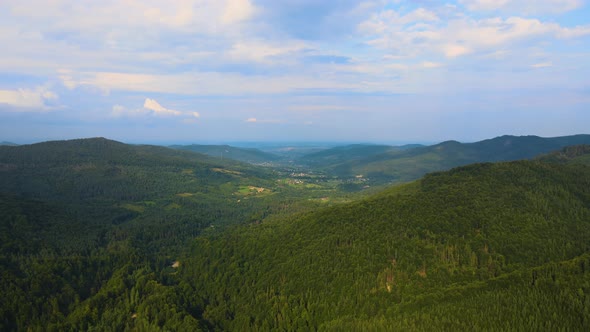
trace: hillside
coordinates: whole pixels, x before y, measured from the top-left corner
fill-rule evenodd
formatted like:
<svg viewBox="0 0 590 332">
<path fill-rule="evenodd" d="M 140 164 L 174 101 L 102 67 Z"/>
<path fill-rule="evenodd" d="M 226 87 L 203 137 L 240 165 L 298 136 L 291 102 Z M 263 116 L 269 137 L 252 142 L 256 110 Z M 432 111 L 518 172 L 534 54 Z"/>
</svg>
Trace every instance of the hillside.
<svg viewBox="0 0 590 332">
<path fill-rule="evenodd" d="M 263 170 L 229 160 L 222 161 L 205 155 L 155 146 L 144 145 L 136 146 L 100 138 L 63 141 L 56 141 L 12 147 L 0 146 L 0 192 L 18 194 L 40 199 L 78 201 L 92 199 L 104 200 L 109 199 L 120 201 L 141 201 L 147 198 L 168 197 L 181 193 L 216 192 L 221 184 L 234 181 L 237 186 L 242 181 L 251 185 L 261 185 L 267 183 L 270 174 Z"/>
<path fill-rule="evenodd" d="M 115 229 L 120 233 L 117 240 L 138 238 L 135 247 L 144 247 L 146 251 L 177 251 L 186 240 L 211 226 L 222 226 L 246 221 L 268 209 L 271 201 L 280 201 L 284 198 L 267 195 L 251 195 L 247 197 L 243 194 L 244 188 L 267 188 L 275 186 L 275 177 L 268 171 L 230 160 L 220 161 L 208 156 L 187 151 L 180 151 L 162 147 L 129 145 L 101 138 L 57 141 L 12 147 L 0 146 L 0 201 L 12 205 L 2 222 L 6 223 L 8 217 L 41 220 L 50 229 L 84 229 L 83 233 L 77 236 L 87 240 L 82 248 L 102 247 L 109 244 L 108 235 Z M 44 206 L 64 217 L 44 220 L 42 212 L 29 217 L 30 206 Z M 35 233 L 34 239 L 43 242 L 51 242 L 56 233 L 42 233 Z M 22 229 L 24 236 L 30 233 L 36 226 Z M 76 238 L 73 232 L 70 239 Z M 153 248 L 156 243 L 160 248 Z"/>
<path fill-rule="evenodd" d="M 180 330 L 199 330 L 199 323 L 185 315 L 178 316 L 174 305 L 162 306 L 161 295 L 171 291 L 170 299 L 175 299 L 176 287 L 163 287 L 176 284 L 172 277 L 174 261 L 190 247 L 190 240 L 202 233 L 211 234 L 222 233 L 229 225 L 258 222 L 269 215 L 278 216 L 304 211 L 328 204 L 324 198 L 333 192 L 332 188 L 296 182 L 288 177 L 279 178 L 273 171 L 227 159 L 221 160 L 198 153 L 155 146 L 128 145 L 102 138 L 93 138 L 0 148 L 0 294 L 0 330 L 7 331 L 27 329 L 49 331 L 89 330 L 96 325 L 96 316 L 85 309 L 113 302 L 128 301 L 121 312 L 126 317 L 110 316 L 108 325 L 101 324 L 99 330 L 115 330 L 132 329 L 155 330 L 162 327 L 155 317 L 143 316 L 130 325 L 131 310 L 150 308 L 160 315 L 169 315 L 165 320 L 167 330 Z"/>
<path fill-rule="evenodd" d="M 280 160 L 280 156 L 253 148 L 240 148 L 227 145 L 202 145 L 194 144 L 192 145 L 176 145 L 170 146 L 171 148 L 196 152 L 204 154 L 221 159 L 230 159 L 253 164 L 259 164 L 272 162 Z"/>
<path fill-rule="evenodd" d="M 546 162 L 561 163 L 575 163 L 590 164 L 590 145 L 575 145 L 566 147 L 559 151 L 555 151 L 551 153 L 539 156 L 535 159 Z"/>
<path fill-rule="evenodd" d="M 369 158 L 387 153 L 395 153 L 414 148 L 421 147 L 421 145 L 416 144 L 400 146 L 379 145 L 363 144 L 354 144 L 350 145 L 336 147 L 313 153 L 307 154 L 297 159 L 298 162 L 315 167 L 322 167 Z"/>
<path fill-rule="evenodd" d="M 342 162 L 338 161 L 323 166 L 326 172 L 343 177 L 353 177 L 357 175 L 362 175 L 377 183 L 388 182 L 404 182 L 417 179 L 430 172 L 450 169 L 454 167 L 481 162 L 511 161 L 513 160 L 530 159 L 538 155 L 561 149 L 565 146 L 583 144 L 590 144 L 590 135 L 577 135 L 573 136 L 550 138 L 543 138 L 535 136 L 504 136 L 473 143 L 460 143 L 456 141 L 449 141 L 430 146 L 410 149 L 400 151 L 396 150 L 388 151 L 384 153 Z"/>
<path fill-rule="evenodd" d="M 233 330 L 558 330 L 588 330 L 590 324 L 590 170 L 587 146 L 569 147 L 531 161 L 480 163 L 426 175 L 423 179 L 391 188 L 367 198 L 329 203 L 328 194 L 333 195 L 335 189 L 310 176 L 283 178 L 267 169 L 187 151 L 150 146 L 134 146 L 99 138 L 0 148 L 0 316 L 0 330 L 78 331 L 83 330 Z"/>
<path fill-rule="evenodd" d="M 586 165 L 560 165 L 537 162 L 521 161 L 495 164 L 478 164 L 429 175 L 417 182 L 388 190 L 369 199 L 296 217 L 240 228 L 218 238 L 201 237 L 181 270 L 181 284 L 200 296 L 193 298 L 202 318 L 209 326 L 227 330 L 290 329 L 348 330 L 491 330 L 513 329 L 520 330 L 557 329 L 586 330 L 590 325 L 589 278 L 590 246 L 590 168 Z"/>
<path fill-rule="evenodd" d="M 261 187 L 273 182 L 270 173 L 231 161 L 220 162 L 204 155 L 153 146 L 135 146 L 101 138 L 64 141 L 58 141 L 12 147 L 0 146 L 0 292 L 4 295 L 0 301 L 0 330 L 15 330 L 37 325 L 42 330 L 64 330 L 64 326 L 57 327 L 45 317 L 53 317 L 52 322 L 66 323 L 64 318 L 51 313 L 73 311 L 82 300 L 95 296 L 117 270 L 127 267 L 138 269 L 143 266 L 151 271 L 164 269 L 172 255 L 184 249 L 187 240 L 210 228 L 243 221 L 268 204 L 261 200 L 246 200 L 240 205 L 232 195 L 246 185 Z"/>
</svg>

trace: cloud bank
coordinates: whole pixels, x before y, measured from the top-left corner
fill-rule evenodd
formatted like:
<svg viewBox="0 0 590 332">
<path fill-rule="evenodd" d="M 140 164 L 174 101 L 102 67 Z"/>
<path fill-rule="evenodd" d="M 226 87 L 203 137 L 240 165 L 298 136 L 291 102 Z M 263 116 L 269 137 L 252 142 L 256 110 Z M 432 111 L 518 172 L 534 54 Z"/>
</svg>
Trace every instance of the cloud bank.
<svg viewBox="0 0 590 332">
<path fill-rule="evenodd" d="M 588 78 L 590 74 L 590 8 L 585 0 L 478 0 L 422 1 L 347 0 L 337 1 L 296 0 L 202 0 L 140 1 L 8 0 L 0 2 L 0 43 L 5 46 L 0 63 L 0 105 L 2 130 L 17 128 L 37 132 L 48 123 L 91 125 L 103 123 L 105 128 L 132 123 L 161 128 L 172 136 L 180 133 L 174 125 L 199 123 L 204 130 L 185 132 L 190 137 L 255 135 L 251 123 L 281 124 L 270 136 L 328 137 L 345 133 L 362 137 L 373 135 L 415 135 L 430 121 L 433 129 L 423 134 L 440 137 L 457 132 L 452 125 L 463 122 L 486 127 L 496 112 L 512 111 L 523 129 L 530 125 L 523 119 L 538 118 L 543 124 L 540 134 L 572 131 L 588 120 Z M 512 123 L 493 126 L 512 132 Z M 375 130 L 358 131 L 361 125 Z M 313 128 L 299 126 L 313 121 Z"/>
</svg>

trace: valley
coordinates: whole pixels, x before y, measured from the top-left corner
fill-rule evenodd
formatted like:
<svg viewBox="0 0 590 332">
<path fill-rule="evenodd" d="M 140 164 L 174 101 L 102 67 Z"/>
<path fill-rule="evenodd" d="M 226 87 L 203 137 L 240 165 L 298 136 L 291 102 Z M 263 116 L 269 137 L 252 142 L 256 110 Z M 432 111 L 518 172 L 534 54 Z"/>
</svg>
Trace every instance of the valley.
<svg viewBox="0 0 590 332">
<path fill-rule="evenodd" d="M 309 0 L 152 0 L 148 1 L 0 0 L 0 133 L 0 332 L 317 331 L 590 331 L 590 0 L 317 1 Z"/>
<path fill-rule="evenodd" d="M 213 331 L 308 330 L 588 330 L 590 320 L 590 134 L 563 137 L 505 136 L 474 143 L 445 142 L 431 146 L 417 145 L 392 146 L 362 144 L 295 150 L 272 147 L 282 153 L 223 145 L 154 146 L 128 144 L 101 138 L 0 146 L 0 330 L 76 331 L 80 330 Z"/>
</svg>

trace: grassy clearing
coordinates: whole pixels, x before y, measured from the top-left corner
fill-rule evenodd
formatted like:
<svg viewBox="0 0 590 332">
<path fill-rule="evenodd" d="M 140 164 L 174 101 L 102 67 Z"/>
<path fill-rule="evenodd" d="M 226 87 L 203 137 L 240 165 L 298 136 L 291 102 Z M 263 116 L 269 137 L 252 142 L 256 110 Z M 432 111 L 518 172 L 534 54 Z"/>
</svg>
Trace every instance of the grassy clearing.
<svg viewBox="0 0 590 332">
<path fill-rule="evenodd" d="M 167 210 L 177 209 L 181 209 L 182 207 L 182 206 L 176 203 L 172 203 L 168 205 L 164 208 Z"/>
<path fill-rule="evenodd" d="M 216 172 L 228 174 L 235 175 L 241 175 L 244 173 L 237 171 L 231 170 L 219 168 L 212 168 L 212 170 Z"/>
<path fill-rule="evenodd" d="M 142 213 L 145 211 L 145 207 L 144 206 L 133 204 L 127 203 L 120 206 L 123 208 L 132 211 L 140 213 Z"/>
<path fill-rule="evenodd" d="M 250 186 L 240 186 L 236 194 L 247 196 L 254 195 L 260 196 L 261 195 L 267 195 L 273 193 L 270 189 L 262 187 Z"/>
</svg>

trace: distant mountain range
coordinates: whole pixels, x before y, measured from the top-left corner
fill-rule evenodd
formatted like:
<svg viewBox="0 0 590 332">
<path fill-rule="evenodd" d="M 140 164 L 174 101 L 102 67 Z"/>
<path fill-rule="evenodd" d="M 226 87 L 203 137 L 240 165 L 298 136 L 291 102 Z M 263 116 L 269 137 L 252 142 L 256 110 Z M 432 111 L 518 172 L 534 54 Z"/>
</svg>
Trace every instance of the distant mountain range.
<svg viewBox="0 0 590 332">
<path fill-rule="evenodd" d="M 6 141 L 2 141 L 1 143 L 0 141 L 0 146 L 17 146 L 18 144 L 11 142 Z"/>
<path fill-rule="evenodd" d="M 422 147 L 424 145 L 415 144 L 400 146 L 361 144 L 351 144 L 353 145 L 340 146 L 317 152 L 308 154 L 303 156 L 298 159 L 299 162 L 317 167 L 324 167 L 347 162 L 351 162 L 368 158 L 387 153 L 396 153 L 415 148 Z"/>
<path fill-rule="evenodd" d="M 590 144 L 590 135 L 579 135 L 550 138 L 544 138 L 536 136 L 512 136 L 508 135 L 473 143 L 462 143 L 455 141 L 447 141 L 432 146 L 406 147 L 397 147 L 362 145 L 356 145 L 345 147 L 339 147 L 317 153 L 307 155 L 299 159 L 303 163 L 320 167 L 327 172 L 343 177 L 351 177 L 360 175 L 379 181 L 389 181 L 400 182 L 414 180 L 430 172 L 444 170 L 472 163 L 530 159 L 540 154 L 545 154 L 569 145 Z"/>
<path fill-rule="evenodd" d="M 399 146 L 368 144 L 354 144 L 329 148 L 307 147 L 300 149 L 294 147 L 276 148 L 271 151 L 226 145 L 173 145 L 168 148 L 162 147 L 137 145 L 133 150 L 157 152 L 171 157 L 183 151 L 201 154 L 200 160 L 216 163 L 231 163 L 232 160 L 257 165 L 264 164 L 277 165 L 289 163 L 325 172 L 329 175 L 345 178 L 362 177 L 375 184 L 412 181 L 430 172 L 445 170 L 471 163 L 505 161 L 528 159 L 573 145 L 590 144 L 590 135 L 578 135 L 549 138 L 534 136 L 514 136 L 506 135 L 473 143 L 462 143 L 452 140 L 429 146 L 414 144 Z M 93 140 L 81 140 L 61 141 L 66 143 L 46 142 L 41 145 L 24 145 L 23 151 L 30 151 L 35 157 L 46 152 L 48 146 L 50 151 L 78 143 L 80 151 L 91 148 L 97 148 L 96 153 L 101 153 L 99 139 Z M 108 153 L 127 154 L 123 151 L 131 145 L 116 142 L 119 146 Z M 35 153 L 35 146 L 44 147 Z M 53 156 L 66 157 L 58 153 Z M 15 145 L 4 141 L 5 145 Z M 103 155 L 99 158 L 109 157 Z"/>
<path fill-rule="evenodd" d="M 169 147 L 178 150 L 184 150 L 196 152 L 204 154 L 221 159 L 230 159 L 255 164 L 277 161 L 282 158 L 280 156 L 270 153 L 264 152 L 258 149 L 252 148 L 243 148 L 226 145 L 205 145 L 193 144 L 191 145 L 173 145 Z"/>
</svg>

